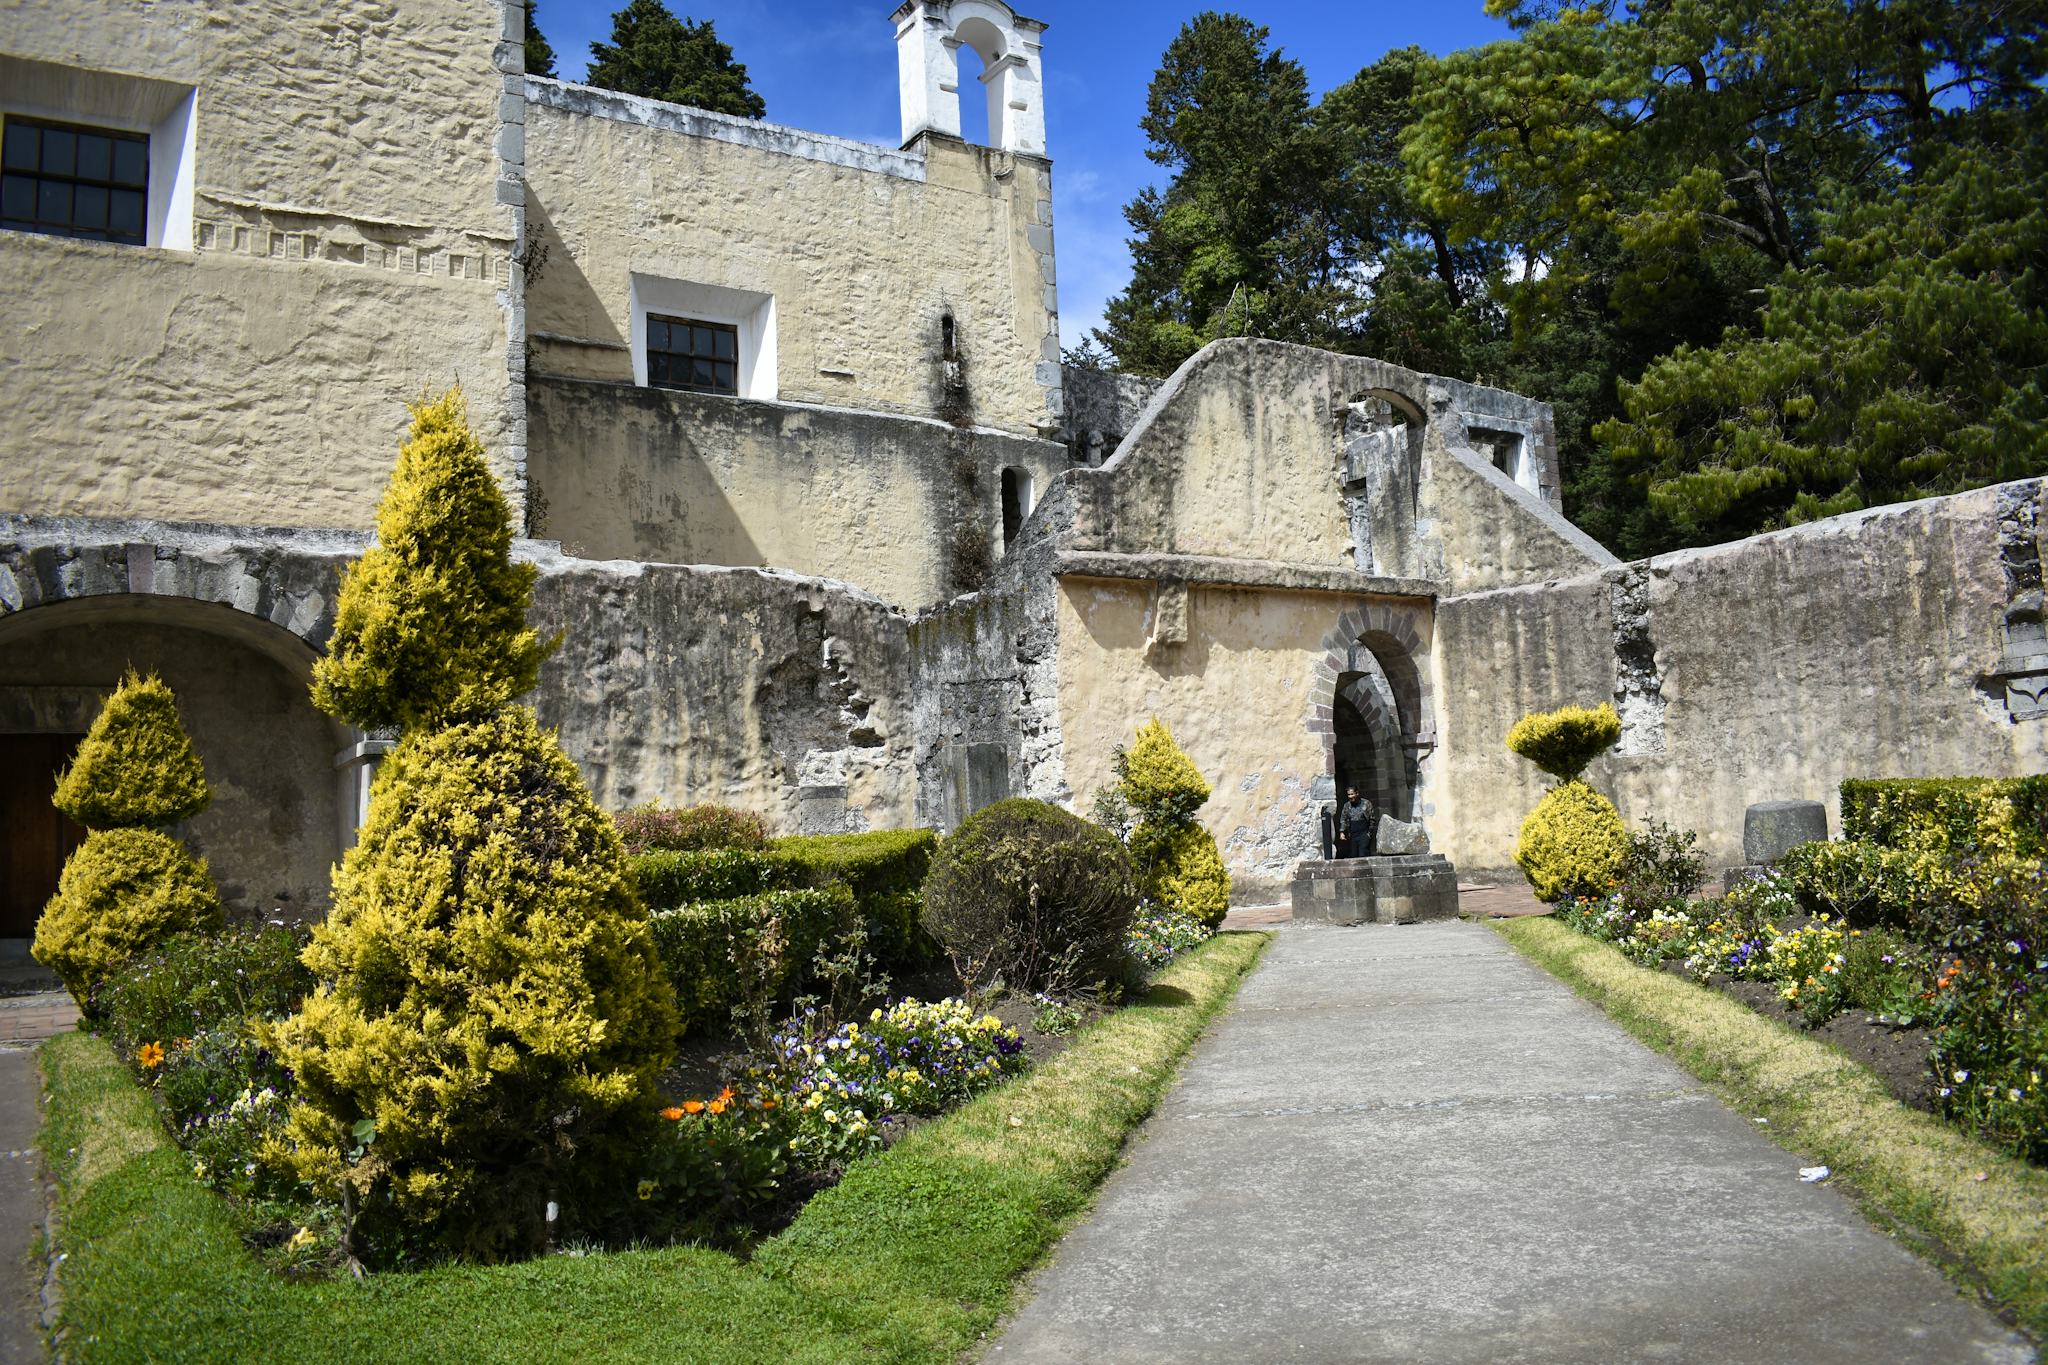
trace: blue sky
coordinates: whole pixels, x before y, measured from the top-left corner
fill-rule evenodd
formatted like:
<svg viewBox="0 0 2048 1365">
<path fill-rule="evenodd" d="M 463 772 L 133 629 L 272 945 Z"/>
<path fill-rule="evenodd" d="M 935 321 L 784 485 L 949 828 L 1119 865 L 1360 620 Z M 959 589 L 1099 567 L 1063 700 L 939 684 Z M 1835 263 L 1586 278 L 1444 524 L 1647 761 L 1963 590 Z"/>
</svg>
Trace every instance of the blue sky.
<svg viewBox="0 0 2048 1365">
<path fill-rule="evenodd" d="M 1102 304 L 1128 281 L 1129 259 L 1121 207 L 1145 184 L 1160 183 L 1159 169 L 1146 159 L 1139 124 L 1148 84 L 1166 47 L 1185 21 L 1206 6 L 1195 0 L 1026 0 L 1022 12 L 1049 24 L 1043 47 L 1049 152 L 1054 161 L 1055 225 L 1063 340 L 1071 347 L 1101 322 Z M 891 0 L 668 0 L 679 17 L 713 21 L 765 100 L 769 121 L 894 146 L 900 137 Z M 1441 53 L 1510 36 L 1506 25 L 1487 17 L 1479 0 L 1243 0 L 1213 6 L 1241 14 L 1271 30 L 1272 42 L 1303 64 L 1318 95 L 1392 49 L 1413 44 Z M 593 41 L 610 39 L 610 16 L 624 0 L 539 0 L 537 15 L 564 79 L 580 79 Z"/>
</svg>

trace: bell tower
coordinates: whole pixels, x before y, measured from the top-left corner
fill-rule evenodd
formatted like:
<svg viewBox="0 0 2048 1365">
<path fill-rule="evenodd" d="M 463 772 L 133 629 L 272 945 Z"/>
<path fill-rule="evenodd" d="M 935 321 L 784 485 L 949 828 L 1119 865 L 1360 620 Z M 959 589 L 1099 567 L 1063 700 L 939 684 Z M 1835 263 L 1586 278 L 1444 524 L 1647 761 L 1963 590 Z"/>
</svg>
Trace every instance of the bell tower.
<svg viewBox="0 0 2048 1365">
<path fill-rule="evenodd" d="M 1042 157 L 1046 151 L 1040 47 L 1045 23 L 1019 15 L 1001 0 L 906 0 L 892 15 L 897 37 L 903 142 L 906 146 L 923 133 L 931 132 L 957 138 L 961 136 L 959 48 L 970 47 L 982 58 L 990 140 L 999 150 Z"/>
</svg>

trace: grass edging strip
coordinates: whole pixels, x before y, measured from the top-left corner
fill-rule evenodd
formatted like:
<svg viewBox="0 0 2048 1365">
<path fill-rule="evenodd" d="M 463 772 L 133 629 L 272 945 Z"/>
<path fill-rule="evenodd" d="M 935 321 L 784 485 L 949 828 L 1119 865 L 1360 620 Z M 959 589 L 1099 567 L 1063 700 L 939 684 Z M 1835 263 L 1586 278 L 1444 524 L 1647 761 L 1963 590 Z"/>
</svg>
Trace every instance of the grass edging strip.
<svg viewBox="0 0 2048 1365">
<path fill-rule="evenodd" d="M 1547 918 L 1531 917 L 1490 923 L 1517 950 L 1573 988 L 1637 1038 L 1671 1057 L 1733 1106 L 1769 1120 L 1767 1132 L 1778 1143 L 1825 1164 L 1854 1187 L 1869 1211 L 1929 1238 L 1954 1257 L 2036 1337 L 2048 1336 L 2048 1171 L 2039 1170 L 1934 1117 L 1899 1103 L 1872 1072 L 1827 1044 L 1760 1015 L 1710 988 L 1632 963 L 1622 952 Z"/>
<path fill-rule="evenodd" d="M 1128 1136 L 1169 1088 L 1179 1062 L 1257 960 L 1269 936 L 1231 932 L 1182 957 L 1161 974 L 1146 1000 L 1095 1021 L 1053 1060 L 855 1166 L 749 1261 L 697 1247 L 555 1257 L 507 1266 L 446 1265 L 418 1273 L 292 1284 L 263 1270 L 240 1244 L 224 1206 L 194 1179 L 188 1157 L 171 1142 L 147 1097 L 102 1039 L 79 1033 L 49 1041 L 40 1053 L 50 1099 L 40 1144 L 58 1179 L 64 1260 L 63 1355 L 74 1361 L 569 1361 L 952 1360 L 1000 1317 L 1021 1279 L 1086 1205 Z"/>
</svg>

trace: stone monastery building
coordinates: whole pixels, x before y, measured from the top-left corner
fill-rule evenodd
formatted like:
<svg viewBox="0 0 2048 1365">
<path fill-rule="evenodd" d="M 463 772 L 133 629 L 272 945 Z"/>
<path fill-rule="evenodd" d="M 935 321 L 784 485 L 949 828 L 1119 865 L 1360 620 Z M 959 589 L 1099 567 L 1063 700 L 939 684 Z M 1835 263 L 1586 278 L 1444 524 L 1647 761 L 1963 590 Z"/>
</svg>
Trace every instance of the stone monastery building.
<svg viewBox="0 0 2048 1365">
<path fill-rule="evenodd" d="M 536 624 L 567 634 L 534 699 L 606 805 L 717 800 L 760 810 L 784 830 L 941 825 L 1010 793 L 1086 806 L 1141 720 L 1162 716 L 1217 790 L 1203 812 L 1247 898 L 1274 893 L 1316 848 L 1318 805 L 1355 780 L 1397 816 L 1419 818 L 1466 877 L 1502 871 L 1542 781 L 1502 740 L 1524 711 L 1613 699 L 1627 721 L 1623 743 L 1588 774 L 1624 811 L 1697 829 L 1716 862 L 1737 863 L 1747 802 L 1833 795 L 1843 777 L 2032 772 L 2048 767 L 2048 656 L 2041 625 L 2043 486 L 2036 481 L 1859 514 L 1726 546 L 1623 565 L 1561 516 L 1551 413 L 1542 402 L 1377 362 L 1251 339 L 1215 343 L 1162 384 L 1061 370 L 1052 170 L 1044 135 L 1043 27 L 996 0 L 907 0 L 892 16 L 900 58 L 903 146 L 884 148 L 523 75 L 520 0 L 11 0 L 0 17 L 0 940 L 26 937 L 75 833 L 47 805 L 52 776 L 124 667 L 158 670 L 175 689 L 219 797 L 188 831 L 236 905 L 317 915 L 384 741 L 340 728 L 310 706 L 307 669 L 329 635 L 339 568 L 363 547 L 413 399 L 460 381 L 540 573 Z M 961 140 L 960 85 L 980 65 L 994 147 Z"/>
</svg>

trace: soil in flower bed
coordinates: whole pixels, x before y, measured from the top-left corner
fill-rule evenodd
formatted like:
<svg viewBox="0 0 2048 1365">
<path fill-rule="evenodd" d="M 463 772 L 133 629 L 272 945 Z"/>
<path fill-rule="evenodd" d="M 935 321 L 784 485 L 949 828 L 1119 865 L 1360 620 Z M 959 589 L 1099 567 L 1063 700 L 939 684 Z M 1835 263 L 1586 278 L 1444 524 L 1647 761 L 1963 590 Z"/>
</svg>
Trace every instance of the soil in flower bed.
<svg viewBox="0 0 2048 1365">
<path fill-rule="evenodd" d="M 1876 1074 L 1896 1099 L 1912 1108 L 1934 1113 L 1938 1087 L 1929 1062 L 1931 1031 L 1921 1026 L 1897 1028 L 1877 1022 L 1867 1011 L 1849 1008 L 1816 1028 L 1809 1028 L 1799 1013 L 1780 997 L 1777 984 L 1715 975 L 1707 984 L 1760 1014 L 1829 1043 Z M 1679 971 L 1674 963 L 1667 970 Z"/>
</svg>

